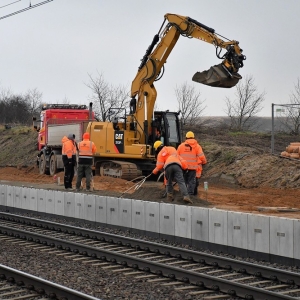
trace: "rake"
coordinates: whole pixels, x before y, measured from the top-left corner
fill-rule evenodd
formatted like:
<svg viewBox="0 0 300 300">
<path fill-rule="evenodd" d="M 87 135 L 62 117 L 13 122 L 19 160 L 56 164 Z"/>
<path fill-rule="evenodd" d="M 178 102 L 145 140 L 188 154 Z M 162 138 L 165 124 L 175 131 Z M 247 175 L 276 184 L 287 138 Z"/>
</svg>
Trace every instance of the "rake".
<svg viewBox="0 0 300 300">
<path fill-rule="evenodd" d="M 124 194 L 133 189 L 136 190 L 137 190 L 143 185 L 147 178 L 149 178 L 152 174 L 152 173 L 147 176 L 140 176 L 131 180 L 131 182 L 135 182 L 133 181 L 139 180 L 139 181 L 136 183 L 131 187 L 124 191 L 118 198 L 121 198 Z M 139 179 L 142 179 L 140 180 Z"/>
</svg>

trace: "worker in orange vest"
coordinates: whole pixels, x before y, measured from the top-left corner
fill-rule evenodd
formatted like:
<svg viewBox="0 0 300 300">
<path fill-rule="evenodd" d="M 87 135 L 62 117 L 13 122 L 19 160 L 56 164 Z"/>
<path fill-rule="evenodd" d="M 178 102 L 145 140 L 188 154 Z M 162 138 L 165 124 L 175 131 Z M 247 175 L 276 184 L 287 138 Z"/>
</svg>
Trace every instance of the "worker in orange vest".
<svg viewBox="0 0 300 300">
<path fill-rule="evenodd" d="M 90 190 L 90 186 L 92 174 L 93 155 L 97 152 L 95 144 L 91 141 L 90 140 L 90 134 L 88 133 L 84 133 L 83 135 L 83 139 L 82 141 L 78 143 L 78 168 L 77 172 L 76 191 L 80 191 L 81 181 L 82 179 L 85 174 L 86 180 L 86 191 L 89 192 Z"/>
<path fill-rule="evenodd" d="M 184 181 L 183 172 L 187 167 L 186 161 L 179 156 L 175 148 L 170 146 L 164 146 L 161 141 L 156 141 L 153 146 L 156 152 L 157 157 L 156 168 L 151 172 L 156 175 L 160 171 L 164 169 L 165 177 L 167 181 L 166 186 L 167 196 L 167 200 L 171 202 L 174 201 L 173 190 L 173 181 L 177 182 L 180 190 L 183 195 L 183 200 L 188 203 L 193 203 L 190 198 L 188 194 L 187 188 Z"/>
<path fill-rule="evenodd" d="M 64 166 L 65 173 L 64 176 L 64 183 L 65 189 L 69 190 L 73 190 L 72 186 L 72 182 L 74 177 L 74 168 L 76 164 L 76 148 L 74 140 L 74 135 L 69 133 L 68 137 L 64 136 L 62 140 L 62 159 Z"/>
<path fill-rule="evenodd" d="M 196 180 L 196 171 L 201 164 L 201 170 L 203 165 L 207 163 L 206 158 L 202 149 L 202 148 L 195 139 L 193 131 L 186 132 L 186 141 L 180 144 L 177 150 L 177 152 L 181 157 L 187 161 L 188 167 L 188 171 L 185 176 L 185 180 L 187 187 L 189 195 L 194 195 L 197 181 Z"/>
</svg>

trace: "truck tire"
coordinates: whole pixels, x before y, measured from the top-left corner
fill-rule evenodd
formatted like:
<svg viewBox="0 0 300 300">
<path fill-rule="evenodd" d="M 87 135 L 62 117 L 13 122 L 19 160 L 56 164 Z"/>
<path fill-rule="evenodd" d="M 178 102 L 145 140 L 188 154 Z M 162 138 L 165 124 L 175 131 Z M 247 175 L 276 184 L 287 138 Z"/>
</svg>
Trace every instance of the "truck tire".
<svg viewBox="0 0 300 300">
<path fill-rule="evenodd" d="M 46 167 L 46 159 L 44 154 L 41 154 L 39 161 L 39 173 L 42 174 L 47 174 L 48 172 L 47 168 Z"/>
<path fill-rule="evenodd" d="M 56 156 L 53 154 L 50 159 L 49 171 L 51 176 L 54 176 L 57 172 L 57 167 Z"/>
</svg>

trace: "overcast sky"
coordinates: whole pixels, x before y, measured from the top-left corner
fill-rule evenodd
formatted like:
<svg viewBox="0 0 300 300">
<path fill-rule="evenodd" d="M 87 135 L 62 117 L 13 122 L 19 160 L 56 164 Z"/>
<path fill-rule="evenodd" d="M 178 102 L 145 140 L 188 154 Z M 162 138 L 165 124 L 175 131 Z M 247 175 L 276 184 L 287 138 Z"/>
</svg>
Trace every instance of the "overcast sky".
<svg viewBox="0 0 300 300">
<path fill-rule="evenodd" d="M 300 24 L 300 0 L 180 0 L 105 0 L 55 0 L 46 4 L 11 17 L 0 20 L 1 57 L 0 80 L 0 88 L 9 89 L 15 93 L 24 93 L 28 90 L 36 88 L 43 93 L 43 103 L 58 103 L 66 98 L 70 103 L 88 104 L 91 92 L 85 85 L 88 81 L 88 74 L 95 76 L 100 72 L 106 81 L 116 86 L 120 85 L 127 86 L 129 90 L 143 55 L 160 27 L 167 12 L 191 17 L 210 27 L 214 28 L 216 32 L 229 39 L 239 41 L 244 54 L 247 58 L 239 73 L 243 76 L 252 75 L 259 92 L 267 92 L 261 116 L 271 116 L 271 103 L 287 103 L 300 75 L 300 64 L 299 60 L 300 38 L 299 32 Z M 225 97 L 234 97 L 235 88 L 227 89 L 214 88 L 195 83 L 191 79 L 195 72 L 206 70 L 211 66 L 221 62 L 215 55 L 215 49 L 213 45 L 194 39 L 180 37 L 165 65 L 165 73 L 161 80 L 155 83 L 157 91 L 157 105 L 159 109 L 179 110 L 174 89 L 185 82 L 194 86 L 201 94 L 206 106 L 204 115 L 211 116 L 225 115 Z M 0 0 L 0 17 L 29 6 L 30 0 L 22 0 L 12 5 L 4 6 L 17 0 Z M 44 1 L 31 0 L 31 6 Z"/>
</svg>

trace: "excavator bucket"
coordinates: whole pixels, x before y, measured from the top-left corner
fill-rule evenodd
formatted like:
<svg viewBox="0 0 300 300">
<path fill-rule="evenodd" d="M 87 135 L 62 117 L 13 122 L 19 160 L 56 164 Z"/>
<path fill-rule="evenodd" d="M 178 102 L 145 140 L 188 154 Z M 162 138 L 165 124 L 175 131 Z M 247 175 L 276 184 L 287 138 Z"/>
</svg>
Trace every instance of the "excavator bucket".
<svg viewBox="0 0 300 300">
<path fill-rule="evenodd" d="M 196 72 L 193 77 L 192 80 L 209 86 L 215 87 L 230 88 L 235 86 L 242 77 L 241 75 L 237 73 L 231 74 L 222 63 L 221 64 L 213 66 L 208 70 L 201 72 Z"/>
</svg>

